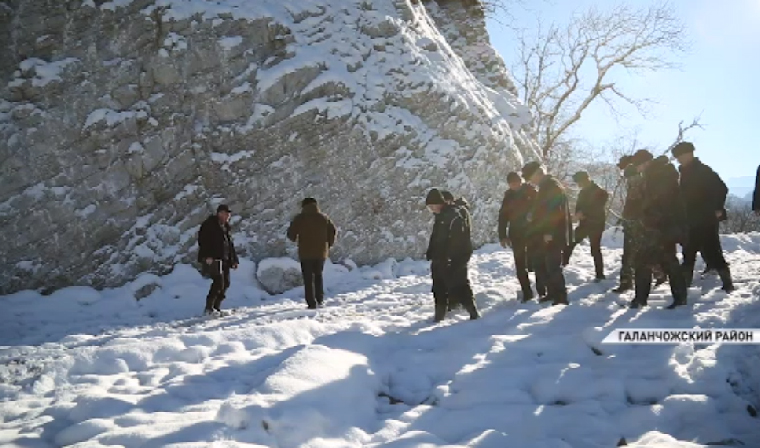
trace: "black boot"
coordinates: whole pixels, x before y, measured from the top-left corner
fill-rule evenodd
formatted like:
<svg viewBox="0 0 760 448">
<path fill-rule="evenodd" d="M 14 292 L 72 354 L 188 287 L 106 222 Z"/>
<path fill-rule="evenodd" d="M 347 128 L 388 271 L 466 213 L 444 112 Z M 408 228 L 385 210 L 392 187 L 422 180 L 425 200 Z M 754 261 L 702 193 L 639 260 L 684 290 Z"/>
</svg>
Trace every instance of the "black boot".
<svg viewBox="0 0 760 448">
<path fill-rule="evenodd" d="M 613 289 L 612 290 L 613 293 L 619 294 L 627 291 L 632 289 L 633 285 L 629 282 L 621 282 L 619 286 Z"/>
<path fill-rule="evenodd" d="M 206 302 L 204 310 L 204 314 L 212 314 L 214 311 L 215 296 L 210 295 L 206 297 Z"/>
<path fill-rule="evenodd" d="M 522 295 L 521 302 L 523 303 L 527 302 L 531 300 L 535 297 L 533 292 L 532 289 L 528 288 L 529 289 L 525 289 L 522 291 Z"/>
<path fill-rule="evenodd" d="M 225 298 L 225 296 L 223 295 L 219 295 L 214 302 L 213 306 L 213 310 L 219 312 L 221 312 L 221 303 Z"/>
<path fill-rule="evenodd" d="M 629 305 L 630 310 L 631 309 L 636 309 L 647 306 L 647 299 L 641 299 L 635 298 Z"/>
<path fill-rule="evenodd" d="M 685 282 L 677 285 L 673 285 L 671 280 L 671 292 L 673 296 L 674 300 L 672 304 L 665 308 L 671 310 L 679 306 L 683 306 L 687 305 L 688 288 L 687 288 Z"/>
<path fill-rule="evenodd" d="M 443 321 L 446 315 L 447 311 L 447 303 L 443 301 L 438 301 L 435 303 L 434 320 L 435 322 L 439 322 Z"/>
<path fill-rule="evenodd" d="M 717 271 L 720 278 L 723 284 L 722 289 L 728 293 L 733 292 L 735 289 L 729 267 L 724 268 Z"/>
</svg>

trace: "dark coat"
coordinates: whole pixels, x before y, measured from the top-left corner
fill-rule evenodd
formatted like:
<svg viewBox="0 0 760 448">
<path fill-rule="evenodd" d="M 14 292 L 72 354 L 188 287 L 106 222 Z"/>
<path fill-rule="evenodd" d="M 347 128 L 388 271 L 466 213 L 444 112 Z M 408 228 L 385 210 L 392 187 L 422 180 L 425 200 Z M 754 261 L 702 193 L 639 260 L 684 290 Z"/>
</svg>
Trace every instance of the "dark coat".
<svg viewBox="0 0 760 448">
<path fill-rule="evenodd" d="M 426 255 L 426 259 L 445 262 L 470 260 L 473 250 L 471 239 L 471 218 L 467 207 L 459 205 L 446 205 L 440 213 L 436 215 Z"/>
<path fill-rule="evenodd" d="M 198 242 L 199 248 L 197 261 L 203 263 L 206 258 L 212 258 L 216 260 L 225 260 L 234 265 L 240 264 L 230 232 L 231 228 L 227 222 L 223 226 L 216 215 L 210 215 L 202 224 L 198 232 Z"/>
<path fill-rule="evenodd" d="M 678 172 L 673 164 L 669 162 L 667 157 L 663 156 L 652 161 L 643 174 L 643 191 L 641 223 L 645 229 L 656 232 L 665 243 L 684 243 L 688 234 L 685 209 L 679 189 Z"/>
<path fill-rule="evenodd" d="M 639 175 L 635 175 L 626 179 L 626 197 L 622 215 L 625 220 L 638 220 L 641 216 L 641 211 L 643 200 L 643 177 Z"/>
<path fill-rule="evenodd" d="M 300 260 L 326 260 L 329 256 L 329 249 L 334 245 L 337 232 L 334 224 L 328 216 L 320 211 L 316 203 L 311 203 L 303 207 L 302 212 L 297 215 L 292 221 L 287 231 L 287 237 L 292 241 L 298 243 L 298 252 Z"/>
<path fill-rule="evenodd" d="M 572 224 L 567 196 L 563 187 L 555 178 L 547 174 L 538 186 L 538 192 L 532 208 L 529 235 L 539 239 L 549 234 L 556 245 L 567 246 L 572 238 Z"/>
<path fill-rule="evenodd" d="M 680 192 L 686 208 L 687 217 L 690 225 L 710 224 L 716 222 L 715 212 L 721 210 L 725 212 L 725 203 L 728 192 L 728 188 L 717 173 L 703 163 L 696 157 L 691 164 L 680 166 Z"/>
<path fill-rule="evenodd" d="M 584 219 L 580 221 L 584 226 L 599 227 L 603 227 L 606 221 L 606 206 L 609 196 L 609 194 L 592 181 L 591 184 L 581 190 L 578 196 L 576 204 L 576 213 L 583 213 Z"/>
<path fill-rule="evenodd" d="M 517 190 L 510 189 L 505 192 L 499 213 L 498 228 L 499 239 L 503 240 L 508 237 L 513 240 L 525 238 L 527 234 L 528 220 L 528 216 L 530 212 L 537 194 L 536 189 L 529 184 L 525 183 Z"/>
<path fill-rule="evenodd" d="M 760 165 L 757 170 L 756 179 L 756 184 L 753 196 L 752 209 L 755 211 L 760 211 Z"/>
</svg>

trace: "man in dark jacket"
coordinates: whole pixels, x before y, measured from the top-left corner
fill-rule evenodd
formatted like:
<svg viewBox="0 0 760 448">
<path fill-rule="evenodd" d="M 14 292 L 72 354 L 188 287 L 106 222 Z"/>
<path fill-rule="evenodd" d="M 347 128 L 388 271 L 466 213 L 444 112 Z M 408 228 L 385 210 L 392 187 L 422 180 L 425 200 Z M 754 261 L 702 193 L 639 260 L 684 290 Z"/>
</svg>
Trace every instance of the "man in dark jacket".
<svg viewBox="0 0 760 448">
<path fill-rule="evenodd" d="M 606 223 L 606 204 L 610 195 L 590 179 L 588 173 L 584 171 L 579 171 L 572 176 L 575 183 L 581 187 L 576 203 L 576 219 L 580 222 L 574 233 L 574 237 L 565 253 L 565 264 L 569 264 L 570 258 L 575 246 L 587 237 L 589 238 L 591 253 L 593 257 L 596 277 L 594 281 L 598 282 L 605 279 L 603 259 L 601 249 L 601 241 Z"/>
<path fill-rule="evenodd" d="M 523 183 L 520 175 L 515 172 L 510 172 L 507 177 L 509 188 L 505 193 L 499 213 L 498 226 L 498 235 L 502 247 L 511 247 L 513 251 L 516 275 L 520 284 L 522 292 L 522 301 L 525 302 L 534 298 L 529 277 L 529 267 L 533 261 L 535 248 L 533 244 L 529 244 L 528 235 L 528 217 L 537 194 L 535 188 L 527 183 Z M 546 292 L 539 290 L 539 295 L 544 296 Z"/>
<path fill-rule="evenodd" d="M 522 176 L 537 188 L 538 192 L 531 212 L 530 223 L 530 233 L 540 239 L 541 244 L 539 257 L 540 261 L 536 262 L 536 271 L 537 277 L 546 278 L 547 296 L 542 301 L 552 300 L 554 305 L 568 304 L 566 285 L 562 269 L 563 261 L 563 252 L 566 248 L 570 240 L 572 232 L 572 223 L 570 219 L 568 200 L 563 186 L 553 177 L 545 173 L 544 169 L 539 162 L 530 162 L 522 168 Z"/>
<path fill-rule="evenodd" d="M 221 313 L 221 303 L 225 298 L 226 292 L 230 285 L 230 268 L 237 269 L 239 261 L 230 232 L 229 220 L 232 213 L 226 203 L 218 206 L 216 215 L 209 216 L 202 224 L 198 233 L 198 242 L 199 248 L 197 261 L 201 263 L 204 273 L 212 279 L 212 284 L 207 295 L 204 313 L 209 315 L 215 311 Z"/>
<path fill-rule="evenodd" d="M 620 279 L 620 283 L 618 287 L 614 288 L 611 292 L 620 293 L 630 290 L 633 286 L 634 266 L 634 230 L 632 222 L 639 202 L 636 197 L 635 189 L 637 180 L 640 179 L 638 172 L 632 164 L 632 156 L 626 155 L 621 157 L 617 166 L 623 173 L 626 185 L 626 197 L 623 208 L 622 217 L 622 223 L 624 235 L 623 248 L 623 252 L 621 260 Z"/>
<path fill-rule="evenodd" d="M 640 214 L 637 224 L 641 235 L 636 238 L 637 246 L 635 264 L 635 296 L 630 308 L 636 308 L 647 305 L 652 285 L 653 267 L 660 266 L 669 277 L 671 290 L 674 300 L 668 309 L 687 304 L 687 287 L 685 279 L 680 273 L 680 268 L 676 254 L 676 245 L 683 242 L 686 237 L 685 214 L 678 187 L 678 172 L 665 155 L 655 160 L 648 150 L 639 150 L 634 156 L 634 163 L 642 176 L 642 200 Z"/>
<path fill-rule="evenodd" d="M 752 208 L 754 212 L 758 215 L 760 215 L 760 166 L 758 166 L 756 177 L 756 184 L 753 196 Z"/>
<path fill-rule="evenodd" d="M 438 189 L 431 189 L 427 196 L 426 201 L 427 208 L 436 216 L 426 256 L 431 262 L 431 272 L 433 283 L 432 290 L 435 302 L 435 312 L 434 319 L 437 323 L 444 319 L 447 311 L 449 298 L 455 298 L 469 313 L 472 320 L 480 317 L 476 307 L 474 297 L 468 277 L 468 263 L 473 251 L 470 232 L 471 222 L 469 213 L 465 207 L 459 207 L 447 203 Z"/>
<path fill-rule="evenodd" d="M 734 290 L 731 274 L 720 243 L 719 230 L 720 222 L 726 219 L 725 203 L 728 192 L 728 188 L 717 173 L 694 156 L 694 144 L 687 142 L 681 142 L 672 148 L 672 153 L 679 163 L 681 196 L 684 202 L 689 228 L 688 238 L 683 248 L 683 272 L 689 285 L 692 280 L 697 251 L 701 253 L 707 265 L 716 270 L 722 281 L 724 290 L 730 292 Z"/>
<path fill-rule="evenodd" d="M 329 256 L 329 250 L 334 245 L 337 232 L 335 226 L 329 217 L 320 211 L 317 200 L 313 198 L 306 198 L 301 202 L 302 210 L 292 221 L 287 231 L 287 237 L 292 241 L 298 243 L 298 250 L 304 284 L 306 302 L 309 309 L 315 309 L 324 303 L 323 271 L 325 262 Z"/>
</svg>

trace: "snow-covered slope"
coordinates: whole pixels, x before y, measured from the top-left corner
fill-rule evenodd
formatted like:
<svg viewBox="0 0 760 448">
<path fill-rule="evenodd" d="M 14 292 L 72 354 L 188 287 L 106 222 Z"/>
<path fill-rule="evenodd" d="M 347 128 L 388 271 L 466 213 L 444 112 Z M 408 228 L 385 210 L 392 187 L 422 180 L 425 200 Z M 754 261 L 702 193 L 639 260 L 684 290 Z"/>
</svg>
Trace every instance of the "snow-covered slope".
<svg viewBox="0 0 760 448">
<path fill-rule="evenodd" d="M 534 303 L 521 305 L 514 300 L 518 289 L 510 252 L 490 245 L 475 255 L 471 274 L 483 319 L 471 322 L 462 311 L 440 324 L 431 324 L 432 303 L 427 263 L 405 260 L 347 271 L 332 265 L 328 280 L 329 296 L 323 310 L 305 311 L 300 289 L 272 298 L 254 285 L 250 260 L 235 273 L 228 301 L 238 311 L 228 317 L 206 320 L 197 317 L 208 284 L 186 265 L 159 279 L 160 287 L 137 303 L 132 295 L 151 279 L 144 278 L 120 288 L 99 292 L 86 288 L 68 288 L 46 297 L 28 291 L 0 298 L 0 340 L 5 347 L 0 348 L 0 446 L 249 447 L 451 447 L 610 448 L 623 437 L 632 448 L 697 448 L 711 444 L 760 447 L 756 410 L 760 407 L 759 346 L 600 345 L 599 340 L 616 328 L 758 327 L 760 323 L 760 234 L 723 237 L 739 290 L 727 296 L 714 276 L 695 281 L 687 307 L 673 311 L 662 309 L 670 300 L 666 286 L 655 289 L 649 309 L 629 310 L 619 306 L 632 298 L 606 293 L 615 281 L 593 284 L 593 263 L 586 245 L 580 246 L 567 272 L 571 305 L 543 308 Z M 614 278 L 620 257 L 620 237 L 610 232 L 605 238 L 608 273 Z"/>
<path fill-rule="evenodd" d="M 176 263 L 191 260 L 196 226 L 221 201 L 229 202 L 237 216 L 237 239 L 243 253 L 254 259 L 291 253 L 283 231 L 304 195 L 317 197 L 342 230 L 335 255 L 366 263 L 423 253 L 429 221 L 423 205 L 424 192 L 431 186 L 445 186 L 473 202 L 477 242 L 489 241 L 507 171 L 536 156 L 533 142 L 526 135 L 530 115 L 511 92 L 506 71 L 489 43 L 477 2 L 445 0 L 445 5 L 414 0 L 137 0 L 95 1 L 23 0 L 0 5 L 0 164 L 0 235 L 0 292 L 78 284 L 114 287 L 144 271 L 167 272 Z"/>
</svg>

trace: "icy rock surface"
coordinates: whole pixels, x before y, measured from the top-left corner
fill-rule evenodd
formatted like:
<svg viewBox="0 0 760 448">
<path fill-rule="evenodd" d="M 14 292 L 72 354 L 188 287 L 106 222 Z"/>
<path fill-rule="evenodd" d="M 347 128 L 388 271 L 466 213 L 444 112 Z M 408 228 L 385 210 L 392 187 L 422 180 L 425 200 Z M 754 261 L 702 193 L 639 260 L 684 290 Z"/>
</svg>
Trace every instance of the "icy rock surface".
<svg viewBox="0 0 760 448">
<path fill-rule="evenodd" d="M 293 254 L 284 234 L 302 196 L 315 196 L 341 229 L 333 259 L 350 258 L 360 264 L 423 254 L 431 222 L 423 203 L 426 189 L 440 185 L 466 197 L 473 205 L 475 243 L 493 240 L 495 217 L 508 171 L 535 157 L 535 146 L 529 137 L 530 114 L 514 95 L 508 72 L 490 44 L 478 1 L 352 0 L 137 0 L 97 1 L 19 0 L 0 4 L 0 234 L 0 294 L 33 287 L 51 290 L 67 285 L 116 286 L 144 272 L 165 273 L 176 263 L 194 261 L 197 226 L 224 200 L 236 213 L 235 236 L 240 253 L 255 260 Z"/>
</svg>

